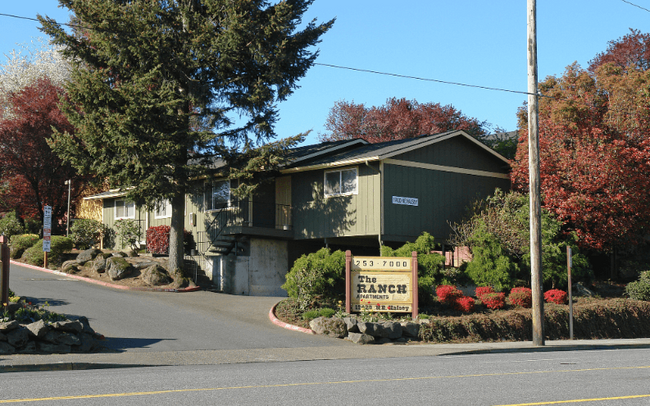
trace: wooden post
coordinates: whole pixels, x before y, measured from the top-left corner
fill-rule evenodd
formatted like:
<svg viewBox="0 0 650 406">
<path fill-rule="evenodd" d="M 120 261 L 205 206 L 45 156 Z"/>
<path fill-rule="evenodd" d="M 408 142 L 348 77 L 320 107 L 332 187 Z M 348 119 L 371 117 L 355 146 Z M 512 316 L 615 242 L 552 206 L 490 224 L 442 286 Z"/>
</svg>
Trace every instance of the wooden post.
<svg viewBox="0 0 650 406">
<path fill-rule="evenodd" d="M 541 248 L 541 215 L 540 192 L 540 175 L 538 119 L 538 82 L 536 30 L 536 0 L 527 0 L 528 22 L 528 123 L 529 159 L 529 182 L 530 204 L 530 242 L 531 264 L 532 309 L 533 317 L 532 323 L 533 331 L 533 346 L 544 346 L 543 319 L 543 306 Z"/>
<path fill-rule="evenodd" d="M 418 286 L 418 265 L 417 252 L 412 250 L 412 277 L 413 289 L 412 287 L 413 295 L 413 299 L 412 318 L 413 320 L 417 319 L 418 315 L 419 300 L 418 295 L 419 295 Z"/>
<path fill-rule="evenodd" d="M 351 255 L 351 251 L 347 249 L 346 254 L 346 260 L 345 258 L 346 263 L 345 278 L 346 284 L 345 288 L 346 302 L 346 313 L 350 314 L 351 312 Z"/>
<path fill-rule="evenodd" d="M 6 305 L 9 301 L 9 281 L 10 259 L 10 255 L 9 248 L 7 242 L 8 238 L 2 234 L 0 237 L 0 260 L 2 264 L 0 286 L 0 307 Z"/>
<path fill-rule="evenodd" d="M 568 288 L 569 310 L 569 324 L 570 340 L 573 340 L 573 314 L 572 291 L 572 277 L 571 273 L 572 263 L 572 256 L 571 247 L 567 246 L 567 259 L 568 281 Z"/>
</svg>

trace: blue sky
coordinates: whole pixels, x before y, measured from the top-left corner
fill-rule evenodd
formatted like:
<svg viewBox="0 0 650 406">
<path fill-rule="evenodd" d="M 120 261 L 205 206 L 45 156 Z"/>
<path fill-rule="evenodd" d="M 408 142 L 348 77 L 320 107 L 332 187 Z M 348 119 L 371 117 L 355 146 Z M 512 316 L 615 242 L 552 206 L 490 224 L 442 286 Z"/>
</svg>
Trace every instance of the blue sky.
<svg viewBox="0 0 650 406">
<path fill-rule="evenodd" d="M 520 91 L 527 90 L 526 0 L 458 0 L 450 1 L 428 0 L 397 1 L 379 0 L 316 0 L 305 16 L 305 22 L 315 18 L 320 22 L 337 17 L 336 25 L 321 39 L 318 63 Z M 317 65 L 313 67 L 299 83 L 300 87 L 287 101 L 280 104 L 280 120 L 275 129 L 281 138 L 312 129 L 306 143 L 318 143 L 317 134 L 325 132 L 324 126 L 329 110 L 340 99 L 370 106 L 384 104 L 389 97 L 414 99 L 421 103 L 434 102 L 453 105 L 467 115 L 509 130 L 516 130 L 516 111 L 526 99 L 524 95 L 372 74 Z M 584 67 L 598 53 L 605 50 L 609 41 L 625 35 L 632 28 L 650 32 L 650 13 L 623 0 L 537 0 L 539 76 L 562 75 L 566 66 L 576 61 Z M 36 22 L 0 16 L 0 55 L 7 54 L 19 44 L 28 43 L 35 37 L 42 36 Z M 34 18 L 39 13 L 64 22 L 68 20 L 67 10 L 59 9 L 57 0 L 25 0 L 18 2 L 4 0 L 0 4 L 0 13 Z M 636 5 L 650 10 L 650 0 L 629 0 Z"/>
</svg>

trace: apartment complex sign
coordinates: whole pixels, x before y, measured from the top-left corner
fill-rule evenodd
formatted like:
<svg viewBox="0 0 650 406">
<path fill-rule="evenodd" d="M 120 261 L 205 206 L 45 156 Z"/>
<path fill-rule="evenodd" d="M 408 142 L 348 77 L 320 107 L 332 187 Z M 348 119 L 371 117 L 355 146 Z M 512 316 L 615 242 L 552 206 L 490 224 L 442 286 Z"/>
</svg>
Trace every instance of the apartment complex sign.
<svg viewBox="0 0 650 406">
<path fill-rule="evenodd" d="M 412 313 L 413 317 L 417 317 L 417 257 L 416 253 L 411 257 L 353 257 L 350 251 L 346 251 L 346 309 L 347 313 L 356 312 L 401 312 Z"/>
<path fill-rule="evenodd" d="M 44 206 L 44 213 L 43 236 L 43 252 L 50 252 L 51 244 L 51 228 L 52 210 L 52 206 Z"/>
</svg>

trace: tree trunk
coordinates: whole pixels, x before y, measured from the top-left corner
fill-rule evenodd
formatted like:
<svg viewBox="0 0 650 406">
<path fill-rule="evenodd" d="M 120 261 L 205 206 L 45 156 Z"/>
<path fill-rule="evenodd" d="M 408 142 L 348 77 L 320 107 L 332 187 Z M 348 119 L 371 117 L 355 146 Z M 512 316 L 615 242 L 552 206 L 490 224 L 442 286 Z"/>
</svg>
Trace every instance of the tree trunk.
<svg viewBox="0 0 650 406">
<path fill-rule="evenodd" d="M 184 194 L 180 193 L 177 196 L 171 199 L 172 212 L 170 229 L 169 244 L 169 272 L 176 272 L 182 270 L 184 254 L 183 240 L 184 220 L 184 210 L 185 198 Z"/>
</svg>

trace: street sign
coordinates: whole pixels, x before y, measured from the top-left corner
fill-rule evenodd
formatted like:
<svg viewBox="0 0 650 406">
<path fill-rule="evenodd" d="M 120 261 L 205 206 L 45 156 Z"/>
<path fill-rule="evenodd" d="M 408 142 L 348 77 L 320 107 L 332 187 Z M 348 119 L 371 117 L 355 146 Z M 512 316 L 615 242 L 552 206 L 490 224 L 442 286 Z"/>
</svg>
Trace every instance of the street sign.
<svg viewBox="0 0 650 406">
<path fill-rule="evenodd" d="M 44 206 L 44 213 L 43 236 L 43 252 L 50 252 L 51 246 L 51 228 L 52 206 Z"/>
</svg>

